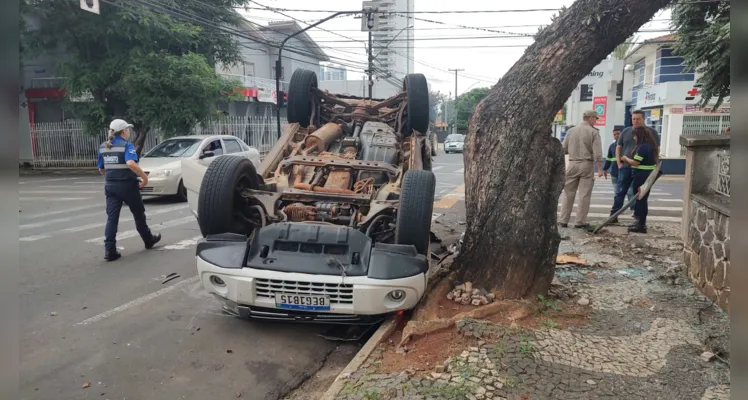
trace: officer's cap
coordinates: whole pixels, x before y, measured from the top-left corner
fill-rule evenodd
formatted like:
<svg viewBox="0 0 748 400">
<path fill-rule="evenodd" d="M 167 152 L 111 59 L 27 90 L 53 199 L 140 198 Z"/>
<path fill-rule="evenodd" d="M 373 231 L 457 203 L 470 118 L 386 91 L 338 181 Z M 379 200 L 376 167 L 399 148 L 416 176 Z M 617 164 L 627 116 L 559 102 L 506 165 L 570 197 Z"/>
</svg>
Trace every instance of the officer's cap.
<svg viewBox="0 0 748 400">
<path fill-rule="evenodd" d="M 597 118 L 598 116 L 598 114 L 593 110 L 588 110 L 583 113 L 583 117 L 593 117 Z"/>
<path fill-rule="evenodd" d="M 134 125 L 130 124 L 124 120 L 120 119 L 116 119 L 111 122 L 109 127 L 112 132 L 118 132 L 122 131 L 127 128 L 132 128 L 133 126 Z"/>
</svg>

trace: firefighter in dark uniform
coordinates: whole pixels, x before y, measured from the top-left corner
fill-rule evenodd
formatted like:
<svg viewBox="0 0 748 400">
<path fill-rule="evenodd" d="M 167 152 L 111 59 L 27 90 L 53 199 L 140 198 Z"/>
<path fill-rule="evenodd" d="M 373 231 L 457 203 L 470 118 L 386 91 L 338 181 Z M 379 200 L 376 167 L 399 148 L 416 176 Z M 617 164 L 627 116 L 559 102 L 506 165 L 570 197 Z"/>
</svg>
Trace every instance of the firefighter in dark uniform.
<svg viewBox="0 0 748 400">
<path fill-rule="evenodd" d="M 643 127 L 634 127 L 633 134 L 636 146 L 633 152 L 630 156 L 622 156 L 621 160 L 631 166 L 632 170 L 632 180 L 634 192 L 638 193 L 639 189 L 646 181 L 649 176 L 656 168 L 659 156 L 659 147 L 655 138 L 651 131 Z M 628 228 L 628 232 L 647 233 L 646 221 L 648 213 L 648 203 L 649 191 L 645 196 L 635 202 L 635 208 L 636 222 Z"/>
<path fill-rule="evenodd" d="M 116 119 L 111 122 L 107 141 L 100 146 L 98 157 L 98 167 L 101 174 L 105 176 L 105 188 L 107 221 L 105 231 L 105 260 L 110 261 L 118 260 L 121 256 L 116 247 L 116 237 L 120 213 L 123 202 L 127 204 L 134 218 L 136 228 L 148 250 L 161 240 L 161 234 L 153 234 L 147 226 L 144 205 L 139 189 L 147 185 L 148 177 L 138 164 L 139 159 L 134 145 L 128 141 L 132 125 L 121 119 Z M 140 184 L 138 178 L 142 179 Z"/>
</svg>

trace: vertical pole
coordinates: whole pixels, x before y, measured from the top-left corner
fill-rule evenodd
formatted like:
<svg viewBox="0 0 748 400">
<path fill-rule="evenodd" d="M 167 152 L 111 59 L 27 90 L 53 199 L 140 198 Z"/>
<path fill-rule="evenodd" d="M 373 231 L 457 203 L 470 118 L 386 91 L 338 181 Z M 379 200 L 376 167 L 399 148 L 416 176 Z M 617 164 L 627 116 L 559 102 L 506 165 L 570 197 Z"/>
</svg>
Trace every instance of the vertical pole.
<svg viewBox="0 0 748 400">
<path fill-rule="evenodd" d="M 276 72 L 275 76 L 276 80 L 276 124 L 277 132 L 276 137 L 280 138 L 282 133 L 281 132 L 280 111 L 282 102 L 280 90 L 280 84 L 282 64 L 281 57 L 282 46 L 278 51 L 279 53 L 277 61 L 276 59 L 275 68 Z"/>
<path fill-rule="evenodd" d="M 373 75 L 373 59 L 374 61 L 372 45 L 373 40 L 372 39 L 373 17 L 372 10 L 368 9 L 366 14 L 368 31 L 368 92 L 368 96 L 370 101 L 372 100 L 373 84 L 372 73 Z"/>
<path fill-rule="evenodd" d="M 456 134 L 457 132 L 456 126 L 457 118 L 456 104 L 458 96 L 458 92 L 457 83 L 458 72 L 463 71 L 465 70 L 463 69 L 449 69 L 449 71 L 453 71 L 455 74 L 455 98 L 454 103 L 455 109 L 454 114 L 455 122 L 453 127 L 453 131 L 452 133 Z"/>
</svg>

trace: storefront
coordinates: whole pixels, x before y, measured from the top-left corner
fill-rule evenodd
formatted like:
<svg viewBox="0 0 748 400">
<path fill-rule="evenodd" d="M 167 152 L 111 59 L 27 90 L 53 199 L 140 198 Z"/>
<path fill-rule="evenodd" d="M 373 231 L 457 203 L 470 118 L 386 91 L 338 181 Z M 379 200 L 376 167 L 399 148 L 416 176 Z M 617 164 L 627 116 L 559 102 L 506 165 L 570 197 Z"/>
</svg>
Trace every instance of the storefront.
<svg viewBox="0 0 748 400">
<path fill-rule="evenodd" d="M 725 129 L 729 126 L 729 100 L 716 111 L 709 108 L 700 109 L 695 106 L 702 99 L 699 95 L 698 87 L 694 87 L 693 82 L 665 82 L 646 88 L 638 89 L 636 106 L 632 110 L 638 109 L 644 111 L 646 125 L 656 130 L 660 137 L 661 155 L 667 158 L 678 158 L 683 156 L 682 148 L 680 144 L 680 136 L 684 134 L 692 135 L 697 134 L 724 134 Z"/>
</svg>

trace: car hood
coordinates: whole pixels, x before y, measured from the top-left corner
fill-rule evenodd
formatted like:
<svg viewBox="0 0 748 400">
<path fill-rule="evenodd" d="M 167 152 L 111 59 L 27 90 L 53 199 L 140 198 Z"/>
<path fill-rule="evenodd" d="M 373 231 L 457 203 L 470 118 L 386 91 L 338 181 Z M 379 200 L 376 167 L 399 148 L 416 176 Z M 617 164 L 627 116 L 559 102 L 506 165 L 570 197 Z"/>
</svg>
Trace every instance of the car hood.
<svg viewBox="0 0 748 400">
<path fill-rule="evenodd" d="M 169 169 L 176 170 L 181 168 L 181 162 L 182 158 L 166 157 L 154 157 L 152 158 L 146 157 L 140 159 L 139 164 L 142 169 L 146 171 L 153 171 L 161 169 Z"/>
</svg>

